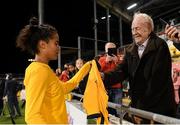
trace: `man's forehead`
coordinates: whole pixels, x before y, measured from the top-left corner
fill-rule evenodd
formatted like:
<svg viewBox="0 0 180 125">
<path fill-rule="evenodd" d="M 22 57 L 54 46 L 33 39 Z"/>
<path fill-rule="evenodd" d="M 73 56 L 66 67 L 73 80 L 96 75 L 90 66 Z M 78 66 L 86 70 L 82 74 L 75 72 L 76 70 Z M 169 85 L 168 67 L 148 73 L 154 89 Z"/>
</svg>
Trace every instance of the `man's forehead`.
<svg viewBox="0 0 180 125">
<path fill-rule="evenodd" d="M 148 23 L 147 22 L 144 18 L 135 18 L 132 23 L 132 27 L 139 27 L 144 26 Z"/>
<path fill-rule="evenodd" d="M 142 16 L 136 16 L 133 18 L 133 22 L 140 21 L 144 22 L 145 20 L 146 19 Z"/>
</svg>

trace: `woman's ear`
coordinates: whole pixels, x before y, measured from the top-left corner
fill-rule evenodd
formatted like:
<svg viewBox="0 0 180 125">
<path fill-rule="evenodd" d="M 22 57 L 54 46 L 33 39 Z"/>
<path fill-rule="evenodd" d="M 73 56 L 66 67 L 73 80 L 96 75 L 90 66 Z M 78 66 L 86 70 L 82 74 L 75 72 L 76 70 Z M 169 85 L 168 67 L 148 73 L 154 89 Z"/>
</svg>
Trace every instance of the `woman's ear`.
<svg viewBox="0 0 180 125">
<path fill-rule="evenodd" d="M 39 43 L 39 48 L 44 49 L 45 49 L 47 44 L 44 40 L 40 40 Z"/>
</svg>

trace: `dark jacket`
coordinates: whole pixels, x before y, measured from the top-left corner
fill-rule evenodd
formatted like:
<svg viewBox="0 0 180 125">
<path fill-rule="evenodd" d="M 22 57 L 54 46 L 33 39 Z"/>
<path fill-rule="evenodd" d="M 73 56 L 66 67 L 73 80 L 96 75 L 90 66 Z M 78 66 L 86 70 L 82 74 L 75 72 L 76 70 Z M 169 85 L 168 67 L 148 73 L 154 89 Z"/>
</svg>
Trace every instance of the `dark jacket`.
<svg viewBox="0 0 180 125">
<path fill-rule="evenodd" d="M 5 85 L 5 79 L 1 78 L 3 79 L 0 79 L 0 99 L 4 98 L 3 97 Z"/>
<path fill-rule="evenodd" d="M 80 82 L 78 88 L 75 88 L 73 91 L 73 92 L 84 95 L 85 89 L 86 89 L 87 81 L 89 76 L 89 72 Z M 76 73 L 79 71 L 77 68 Z"/>
<path fill-rule="evenodd" d="M 8 95 L 6 96 L 10 97 L 17 97 L 17 95 L 16 95 L 19 89 L 18 88 L 18 82 L 16 80 L 10 79 L 12 80 L 7 80 L 5 83 L 4 96 Z"/>
<path fill-rule="evenodd" d="M 125 56 L 123 63 L 119 65 L 115 71 L 105 74 L 104 79 L 105 84 L 118 82 L 118 81 L 122 82 L 123 80 L 128 78 L 129 80 L 130 86 L 130 90 L 129 90 L 132 100 L 132 107 L 161 114 L 164 115 L 170 116 L 174 116 L 176 111 L 173 87 L 171 76 L 171 59 L 168 47 L 165 41 L 158 37 L 153 33 L 151 33 L 150 38 L 141 58 L 142 59 L 139 58 L 136 44 L 134 43 L 133 43 L 127 47 L 126 51 Z"/>
</svg>

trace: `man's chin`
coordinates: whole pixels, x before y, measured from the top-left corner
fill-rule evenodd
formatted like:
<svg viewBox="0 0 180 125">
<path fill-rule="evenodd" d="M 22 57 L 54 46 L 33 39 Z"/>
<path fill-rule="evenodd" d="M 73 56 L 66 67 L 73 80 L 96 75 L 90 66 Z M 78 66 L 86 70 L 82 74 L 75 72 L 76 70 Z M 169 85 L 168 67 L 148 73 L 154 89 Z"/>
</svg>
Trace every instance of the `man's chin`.
<svg viewBox="0 0 180 125">
<path fill-rule="evenodd" d="M 136 38 L 133 38 L 133 40 L 136 44 L 140 43 L 140 39 Z"/>
<path fill-rule="evenodd" d="M 138 44 L 142 44 L 142 41 L 139 39 L 134 39 L 135 43 Z"/>
</svg>

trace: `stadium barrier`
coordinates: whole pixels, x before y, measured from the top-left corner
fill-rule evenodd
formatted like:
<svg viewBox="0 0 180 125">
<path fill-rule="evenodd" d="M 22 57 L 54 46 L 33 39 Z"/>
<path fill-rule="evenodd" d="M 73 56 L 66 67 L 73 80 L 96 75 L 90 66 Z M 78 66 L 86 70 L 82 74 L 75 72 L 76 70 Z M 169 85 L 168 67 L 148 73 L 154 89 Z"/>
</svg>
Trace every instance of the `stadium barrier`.
<svg viewBox="0 0 180 125">
<path fill-rule="evenodd" d="M 108 106 L 115 109 L 120 111 L 121 112 L 119 122 L 119 124 L 122 124 L 123 118 L 126 112 L 127 113 L 134 115 L 139 116 L 143 118 L 150 119 L 148 120 L 154 121 L 159 123 L 168 124 L 180 124 L 180 119 L 178 119 L 171 117 L 166 116 L 154 113 L 142 110 L 130 107 L 122 106 L 124 105 L 117 104 L 110 102 L 108 102 Z M 73 96 L 77 96 L 78 97 L 83 98 L 83 95 L 75 93 L 72 93 Z"/>
</svg>

